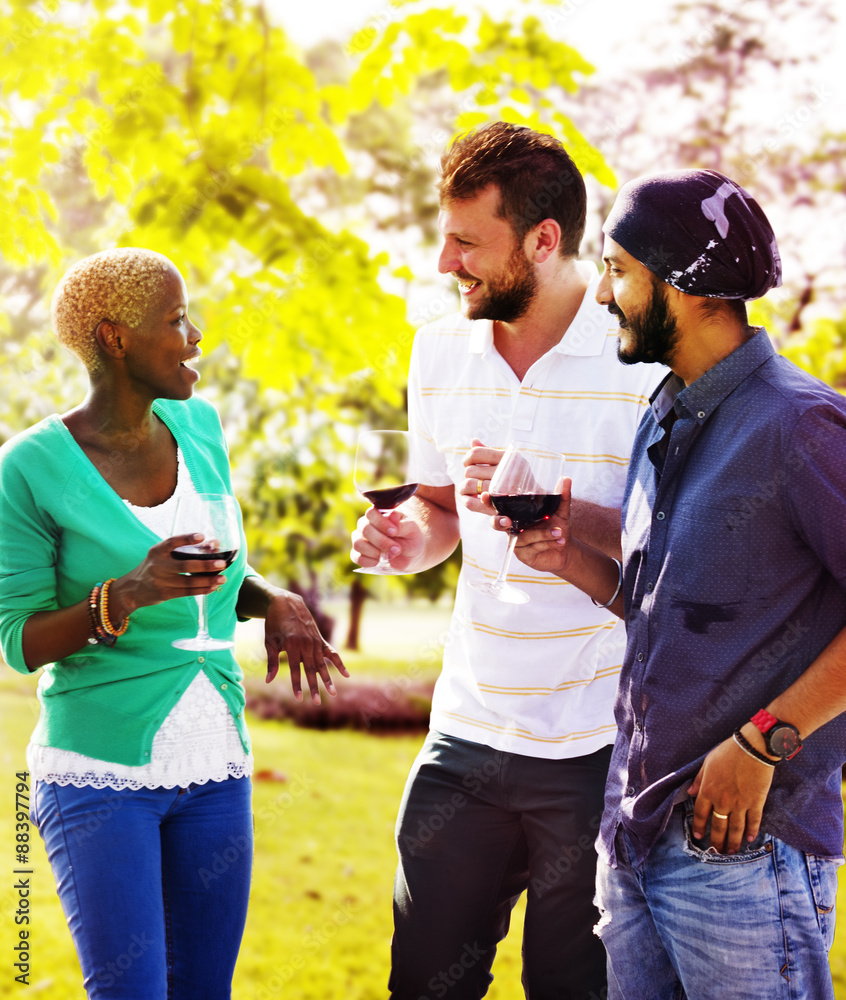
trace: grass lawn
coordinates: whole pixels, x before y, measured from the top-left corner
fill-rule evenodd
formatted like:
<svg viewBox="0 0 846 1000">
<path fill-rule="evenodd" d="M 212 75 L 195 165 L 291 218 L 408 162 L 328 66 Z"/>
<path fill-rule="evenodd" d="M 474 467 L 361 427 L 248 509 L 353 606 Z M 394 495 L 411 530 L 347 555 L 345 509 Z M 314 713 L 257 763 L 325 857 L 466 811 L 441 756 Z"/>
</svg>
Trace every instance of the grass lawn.
<svg viewBox="0 0 846 1000">
<path fill-rule="evenodd" d="M 391 887 L 395 862 L 393 831 L 396 810 L 407 771 L 423 736 L 377 737 L 346 731 L 316 732 L 281 723 L 250 720 L 257 767 L 282 773 L 286 780 L 255 782 L 256 847 L 251 909 L 232 994 L 236 1000 L 335 1000 L 374 1000 L 385 997 L 391 924 Z M 37 712 L 32 681 L 5 669 L 0 682 L 0 751 L 8 807 L 0 813 L 0 857 L 6 859 L 0 918 L 0 948 L 7 958 L 0 979 L 0 996 L 43 996 L 55 1000 L 84 1000 L 80 974 L 38 835 L 33 837 L 32 966 L 29 988 L 15 983 L 11 954 L 18 933 L 13 921 L 14 773 L 25 768 L 24 749 Z M 367 654 L 347 657 L 354 674 L 399 673 L 415 662 L 422 672 L 436 669 L 431 644 L 444 630 L 445 610 L 420 606 L 409 609 L 370 606 L 363 638 Z M 510 936 L 501 947 L 494 968 L 491 1000 L 511 1000 L 522 995 L 519 983 L 519 935 L 523 907 L 517 907 Z M 846 1000 L 846 920 L 842 920 L 832 960 L 840 1000 Z M 841 912 L 846 912 L 846 879 L 842 878 Z M 340 646 L 343 631 L 334 636 Z"/>
</svg>

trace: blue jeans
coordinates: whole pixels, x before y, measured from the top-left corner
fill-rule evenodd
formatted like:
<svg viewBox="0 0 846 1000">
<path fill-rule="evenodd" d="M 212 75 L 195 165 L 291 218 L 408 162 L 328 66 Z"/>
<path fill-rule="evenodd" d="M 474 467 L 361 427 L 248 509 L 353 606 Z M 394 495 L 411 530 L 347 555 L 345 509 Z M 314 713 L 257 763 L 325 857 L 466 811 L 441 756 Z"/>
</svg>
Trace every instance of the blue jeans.
<svg viewBox="0 0 846 1000">
<path fill-rule="evenodd" d="M 428 737 L 409 776 L 397 824 L 398 867 L 394 895 L 395 926 L 389 986 L 393 1000 L 477 1000 L 487 992 L 497 945 L 507 932 L 512 908 L 524 889 L 528 894 L 523 939 L 523 986 L 531 1000 L 601 1000 L 605 989 L 605 953 L 592 931 L 598 915 L 593 903 L 596 863 L 594 843 L 600 820 L 611 747 L 577 759 L 549 760 L 493 750 L 489 747 L 433 732 Z"/>
<path fill-rule="evenodd" d="M 36 782 L 31 816 L 42 837 L 83 973 L 85 989 L 90 1000 L 229 1000 L 231 981 L 246 917 L 252 862 L 253 840 L 250 779 L 231 779 L 183 788 L 116 791 Z"/>
<path fill-rule="evenodd" d="M 625 834 L 620 826 L 617 837 L 618 869 L 598 864 L 597 901 L 601 915 L 598 932 L 608 952 L 609 1000 L 831 1000 L 835 1000 L 827 953 L 833 944 L 838 867 L 844 859 L 812 856 L 763 834 L 742 853 L 728 857 L 707 850 L 707 832 L 701 844 L 691 837 L 692 800 L 674 808 L 668 827 L 639 870 L 630 864 Z"/>
</svg>

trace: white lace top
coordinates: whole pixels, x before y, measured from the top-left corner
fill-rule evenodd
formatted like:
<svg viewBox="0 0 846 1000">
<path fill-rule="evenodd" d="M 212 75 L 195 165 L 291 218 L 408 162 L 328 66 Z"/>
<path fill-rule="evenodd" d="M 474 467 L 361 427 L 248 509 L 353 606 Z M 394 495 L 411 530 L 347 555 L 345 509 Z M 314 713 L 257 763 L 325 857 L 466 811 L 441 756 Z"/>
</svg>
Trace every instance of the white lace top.
<svg viewBox="0 0 846 1000">
<path fill-rule="evenodd" d="M 242 777 L 252 773 L 252 756 L 244 751 L 228 706 L 204 673 L 200 671 L 162 723 L 153 740 L 150 763 L 136 766 L 124 765 L 103 761 L 70 751 L 30 744 L 27 749 L 28 766 L 33 779 L 61 785 L 108 787 L 116 790 L 165 787 L 170 788 L 223 780 L 229 776 Z M 124 501 L 135 516 L 161 538 L 170 537 L 176 498 L 185 493 L 196 492 L 181 453 L 178 449 L 178 473 L 176 490 L 168 500 L 156 507 L 136 507 Z"/>
</svg>

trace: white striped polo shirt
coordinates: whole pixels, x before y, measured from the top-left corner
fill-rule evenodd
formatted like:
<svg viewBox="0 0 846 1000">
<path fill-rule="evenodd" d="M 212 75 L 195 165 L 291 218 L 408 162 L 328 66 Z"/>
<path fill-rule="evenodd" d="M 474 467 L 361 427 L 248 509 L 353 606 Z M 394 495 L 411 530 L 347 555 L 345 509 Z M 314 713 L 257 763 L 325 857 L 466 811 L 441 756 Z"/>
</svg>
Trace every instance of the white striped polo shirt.
<svg viewBox="0 0 846 1000">
<path fill-rule="evenodd" d="M 575 495 L 609 507 L 620 508 L 633 438 L 652 391 L 667 369 L 657 365 L 623 366 L 616 357 L 617 321 L 594 300 L 599 277 L 592 264 L 580 264 L 590 282 L 582 304 L 561 342 L 533 364 L 521 382 L 493 345 L 493 323 L 452 315 L 422 327 L 415 336 L 409 378 L 409 419 L 420 482 L 433 486 L 460 485 L 464 479 L 463 458 L 474 436 L 490 447 L 504 448 L 511 440 L 523 440 L 565 453 Z M 492 529 L 488 515 L 471 512 L 457 499 L 463 556 L 454 609 L 432 707 L 431 727 L 443 733 L 510 752 L 555 759 L 589 754 L 614 741 L 613 703 L 625 644 L 624 625 L 608 611 L 596 608 L 581 591 L 550 574 L 535 572 L 514 558 L 508 579 L 530 594 L 528 604 L 505 605 L 468 587 L 469 578 L 494 579 L 506 549 L 507 535 Z"/>
</svg>

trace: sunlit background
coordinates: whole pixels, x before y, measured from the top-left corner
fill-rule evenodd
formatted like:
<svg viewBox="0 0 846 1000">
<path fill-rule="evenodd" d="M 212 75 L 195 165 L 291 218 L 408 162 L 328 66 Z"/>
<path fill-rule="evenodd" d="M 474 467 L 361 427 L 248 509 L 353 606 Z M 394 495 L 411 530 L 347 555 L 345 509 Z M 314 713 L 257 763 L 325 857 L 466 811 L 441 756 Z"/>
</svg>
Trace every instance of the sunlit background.
<svg viewBox="0 0 846 1000">
<path fill-rule="evenodd" d="M 246 628 L 239 645 L 255 712 L 257 855 L 251 916 L 236 979 L 236 1000 L 385 997 L 391 921 L 392 827 L 405 775 L 420 742 L 461 553 L 421 576 L 361 582 L 350 572 L 349 533 L 365 506 L 350 482 L 354 441 L 362 426 L 404 428 L 406 367 L 414 328 L 459 307 L 452 281 L 437 274 L 437 163 L 444 146 L 461 130 L 499 117 L 554 133 L 566 143 L 589 182 L 590 212 L 583 257 L 598 259 L 601 223 L 621 182 L 644 172 L 683 166 L 714 167 L 738 180 L 757 197 L 775 226 L 785 266 L 785 285 L 752 308 L 784 354 L 836 387 L 846 387 L 846 218 L 842 68 L 846 54 L 846 25 L 836 5 L 820 0 L 580 0 L 508 2 L 269 0 L 265 5 L 237 0 L 91 2 L 0 0 L 0 297 L 0 441 L 82 399 L 86 383 L 77 363 L 53 344 L 48 301 L 61 272 L 81 256 L 114 245 L 142 245 L 170 255 L 186 276 L 195 319 L 205 334 L 199 391 L 218 404 L 230 442 L 235 482 L 247 523 L 252 562 L 275 581 L 303 592 L 357 678 L 335 707 L 301 716 L 283 690 L 261 685 L 261 642 Z M 34 878 L 33 971 L 29 987 L 14 983 L 9 960 L 0 994 L 82 1000 L 79 972 L 45 860 L 39 857 Z M 33 680 L 7 672 L 0 686 L 0 752 L 10 789 L 37 712 Z M 493 1000 L 519 996 L 519 911 L 494 968 Z M 846 1000 L 846 936 L 841 932 L 832 960 L 840 997 Z M 1 892 L 0 944 L 12 954 L 12 897 Z M 11 807 L 0 818 L 3 844 L 12 845 Z"/>
</svg>

